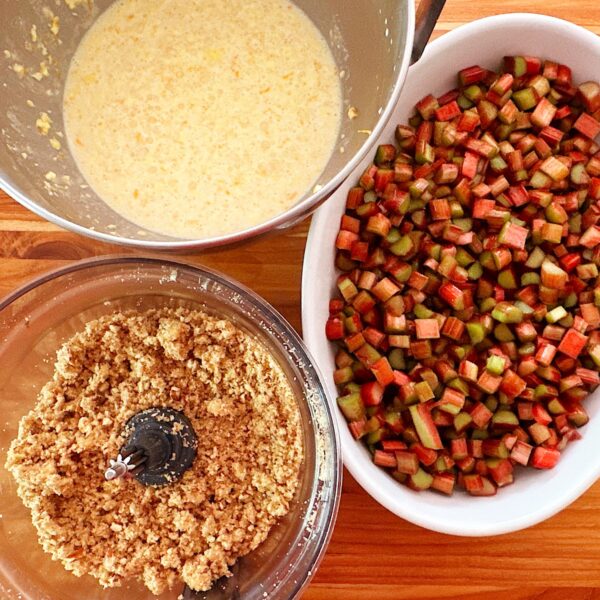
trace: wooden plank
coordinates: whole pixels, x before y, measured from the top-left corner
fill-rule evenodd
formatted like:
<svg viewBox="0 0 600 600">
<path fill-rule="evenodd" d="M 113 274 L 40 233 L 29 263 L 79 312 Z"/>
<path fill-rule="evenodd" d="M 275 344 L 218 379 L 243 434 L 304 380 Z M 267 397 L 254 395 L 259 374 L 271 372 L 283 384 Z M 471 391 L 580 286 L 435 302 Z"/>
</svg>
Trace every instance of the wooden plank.
<svg viewBox="0 0 600 600">
<path fill-rule="evenodd" d="M 483 597 L 490 600 L 600 600 L 600 483 L 594 486 L 571 506 L 542 524 L 515 534 L 480 539 L 451 537 L 427 531 L 394 516 L 371 499 L 346 472 L 340 512 L 329 550 L 304 597 L 309 600 L 478 600 Z M 64 231 L 36 216 L 0 192 L 0 294 L 4 295 L 40 274 L 78 259 L 109 254 L 137 254 L 134 250 L 105 244 Z M 299 330 L 301 265 L 308 226 L 306 222 L 276 237 L 269 237 L 237 248 L 194 255 L 169 255 L 174 259 L 207 266 L 222 271 L 251 288 L 273 304 Z M 535 12 L 567 18 L 600 35 L 600 6 L 597 0 L 579 0 L 567 3 L 562 0 L 503 0 L 448 0 L 435 32 L 435 37 L 480 17 L 507 12 Z"/>
</svg>

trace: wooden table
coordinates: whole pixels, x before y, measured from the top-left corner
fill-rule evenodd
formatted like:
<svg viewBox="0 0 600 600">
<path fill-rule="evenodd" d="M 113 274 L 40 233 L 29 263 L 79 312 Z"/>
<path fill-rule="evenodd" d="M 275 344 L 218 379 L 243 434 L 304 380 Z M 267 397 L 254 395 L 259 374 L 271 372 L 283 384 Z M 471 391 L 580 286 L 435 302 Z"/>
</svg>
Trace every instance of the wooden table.
<svg viewBox="0 0 600 600">
<path fill-rule="evenodd" d="M 518 533 L 490 538 L 472 539 L 447 536 L 427 531 L 395 517 L 377 504 L 345 473 L 340 513 L 328 553 L 305 596 L 305 600 L 379 600 L 478 599 L 482 597 L 498 600 L 600 600 L 600 482 L 571 506 L 547 522 Z M 0 192 L 0 295 L 5 294 L 38 274 L 77 259 L 113 253 L 133 253 L 129 250 L 96 242 L 64 231 L 38 218 Z M 308 223 L 304 223 L 282 235 L 250 244 L 237 249 L 200 256 L 183 256 L 183 260 L 216 268 L 238 279 L 274 304 L 296 328 L 300 329 L 300 294 L 301 266 Z M 476 18 L 504 12 L 527 11 L 565 17 L 600 34 L 600 0 L 502 0 L 448 0 L 439 22 L 436 36 Z"/>
</svg>

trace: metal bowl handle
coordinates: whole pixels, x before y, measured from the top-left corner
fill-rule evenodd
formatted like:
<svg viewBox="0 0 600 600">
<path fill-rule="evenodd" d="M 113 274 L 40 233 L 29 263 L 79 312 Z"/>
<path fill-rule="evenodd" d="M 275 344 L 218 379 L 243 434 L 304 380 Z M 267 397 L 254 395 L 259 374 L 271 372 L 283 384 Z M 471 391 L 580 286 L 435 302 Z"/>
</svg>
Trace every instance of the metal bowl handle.
<svg viewBox="0 0 600 600">
<path fill-rule="evenodd" d="M 440 14 L 445 4 L 445 0 L 420 0 L 416 14 L 416 19 L 414 41 L 411 57 L 411 64 L 417 62 L 421 56 L 436 24 Z"/>
</svg>

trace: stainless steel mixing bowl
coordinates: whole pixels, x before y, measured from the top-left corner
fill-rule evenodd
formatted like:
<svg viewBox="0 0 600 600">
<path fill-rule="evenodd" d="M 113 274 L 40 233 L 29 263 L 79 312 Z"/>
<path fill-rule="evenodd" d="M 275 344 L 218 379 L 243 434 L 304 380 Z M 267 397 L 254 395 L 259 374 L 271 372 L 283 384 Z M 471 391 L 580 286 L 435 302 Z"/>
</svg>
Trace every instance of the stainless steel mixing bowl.
<svg viewBox="0 0 600 600">
<path fill-rule="evenodd" d="M 264 223 L 232 234 L 202 239 L 182 239 L 167 237 L 139 227 L 114 212 L 87 186 L 74 161 L 63 136 L 62 93 L 70 61 L 84 33 L 113 0 L 0 0 L 0 21 L 2 28 L 0 51 L 0 186 L 16 200 L 39 215 L 67 229 L 104 241 L 161 250 L 203 249 L 237 242 L 292 225 L 305 217 L 335 190 L 366 154 L 379 136 L 399 96 L 411 59 L 417 58 L 443 5 L 443 0 L 420 0 L 416 32 L 413 0 L 295 0 L 296 4 L 308 14 L 328 41 L 340 69 L 345 114 L 337 146 L 315 187 L 287 211 Z M 40 135 L 35 124 L 43 111 L 52 119 L 52 130 L 61 146 L 60 151 L 50 145 L 48 136 Z M 347 115 L 352 106 L 359 112 L 355 119 Z M 54 16 L 58 18 L 58 33 L 52 32 Z"/>
</svg>

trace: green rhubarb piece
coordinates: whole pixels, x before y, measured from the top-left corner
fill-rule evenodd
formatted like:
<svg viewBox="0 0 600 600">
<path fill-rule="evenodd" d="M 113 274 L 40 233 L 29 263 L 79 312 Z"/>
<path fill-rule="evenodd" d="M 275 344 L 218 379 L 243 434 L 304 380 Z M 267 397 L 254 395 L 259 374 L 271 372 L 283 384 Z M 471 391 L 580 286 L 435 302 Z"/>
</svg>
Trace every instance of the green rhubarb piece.
<svg viewBox="0 0 600 600">
<path fill-rule="evenodd" d="M 576 412 L 573 412 L 568 415 L 569 422 L 577 427 L 581 427 L 585 425 L 589 421 L 589 417 L 583 409 Z"/>
<path fill-rule="evenodd" d="M 457 251 L 455 259 L 459 265 L 466 268 L 470 265 L 475 262 L 474 257 L 470 255 L 467 251 L 460 247 Z"/>
<path fill-rule="evenodd" d="M 540 384 L 535 387 L 534 392 L 534 399 L 537 400 L 541 400 L 548 397 L 550 393 L 550 391 L 549 387 L 545 384 Z"/>
<path fill-rule="evenodd" d="M 520 300 L 516 300 L 514 303 L 516 307 L 520 309 L 523 313 L 525 315 L 533 314 L 534 310 L 533 308 L 524 302 Z"/>
<path fill-rule="evenodd" d="M 394 411 L 388 411 L 384 413 L 384 419 L 387 425 L 391 427 L 397 426 L 401 424 L 402 418 L 400 412 Z"/>
<path fill-rule="evenodd" d="M 541 279 L 539 273 L 533 271 L 529 271 L 524 273 L 521 277 L 521 286 L 534 285 L 540 285 Z"/>
<path fill-rule="evenodd" d="M 497 270 L 495 261 L 493 256 L 490 251 L 485 251 L 480 254 L 479 259 L 480 264 L 485 268 L 489 270 L 495 271 Z"/>
<path fill-rule="evenodd" d="M 440 410 L 453 415 L 457 415 L 461 410 L 461 407 L 455 404 L 449 403 L 444 403 L 446 404 L 441 404 L 439 407 Z"/>
<path fill-rule="evenodd" d="M 425 490 L 430 488 L 433 482 L 433 476 L 428 473 L 421 468 L 419 468 L 416 474 L 409 476 L 411 483 L 416 489 L 421 490 Z"/>
<path fill-rule="evenodd" d="M 531 177 L 529 183 L 530 186 L 535 189 L 547 188 L 552 185 L 552 179 L 548 175 L 544 173 L 540 170 L 536 170 Z"/>
<path fill-rule="evenodd" d="M 505 360 L 500 356 L 493 354 L 488 357 L 486 364 L 486 369 L 490 372 L 496 375 L 500 375 L 504 372 L 505 368 Z"/>
<path fill-rule="evenodd" d="M 369 203 L 376 202 L 377 200 L 377 195 L 374 191 L 370 190 L 364 194 L 363 202 L 368 204 Z"/>
<path fill-rule="evenodd" d="M 484 298 L 479 304 L 481 314 L 482 313 L 487 313 L 493 310 L 493 309 L 496 305 L 496 301 L 494 298 L 488 297 L 489 298 Z"/>
<path fill-rule="evenodd" d="M 433 163 L 435 159 L 435 155 L 433 147 L 427 142 L 422 141 L 417 143 L 415 151 L 415 161 L 420 164 Z"/>
<path fill-rule="evenodd" d="M 564 306 L 567 308 L 571 308 L 577 305 L 578 301 L 576 292 L 570 292 L 567 296 L 563 301 Z"/>
<path fill-rule="evenodd" d="M 394 348 L 389 352 L 388 357 L 388 361 L 393 369 L 398 370 L 402 370 L 406 367 L 405 361 L 404 354 L 402 350 L 398 348 Z"/>
<path fill-rule="evenodd" d="M 493 171 L 502 172 L 509 167 L 508 166 L 504 159 L 499 155 L 498 155 L 490 159 L 490 166 Z"/>
<path fill-rule="evenodd" d="M 504 427 L 509 426 L 519 427 L 519 422 L 518 417 L 510 410 L 501 409 L 501 410 L 496 411 L 492 417 L 492 425 L 500 426 Z"/>
<path fill-rule="evenodd" d="M 569 232 L 577 234 L 581 233 L 582 225 L 582 216 L 579 212 L 570 217 L 568 224 L 569 228 Z"/>
<path fill-rule="evenodd" d="M 566 328 L 568 328 L 572 327 L 574 320 L 573 315 L 569 313 L 567 315 L 558 321 L 558 324 Z"/>
<path fill-rule="evenodd" d="M 388 234 L 385 239 L 388 244 L 391 245 L 398 241 L 402 236 L 402 235 L 398 229 L 393 227 L 394 228 L 391 228 Z"/>
<path fill-rule="evenodd" d="M 451 200 L 450 203 L 451 217 L 452 219 L 464 217 L 464 210 L 461 204 L 456 200 Z"/>
<path fill-rule="evenodd" d="M 471 435 L 473 440 L 484 440 L 489 438 L 489 432 L 485 429 L 480 429 L 478 428 L 473 430 Z"/>
<path fill-rule="evenodd" d="M 378 443 L 382 440 L 384 432 L 383 428 L 381 428 L 367 434 L 365 440 L 368 445 L 374 445 Z"/>
<path fill-rule="evenodd" d="M 337 398 L 337 403 L 345 417 L 350 422 L 363 420 L 365 416 L 365 408 L 361 398 L 360 393 L 350 393 L 350 394 L 343 396 Z"/>
<path fill-rule="evenodd" d="M 466 395 L 468 394 L 469 390 L 467 383 L 461 379 L 457 377 L 457 378 L 451 380 L 446 384 L 450 387 L 459 391 Z"/>
<path fill-rule="evenodd" d="M 596 367 L 600 368 L 600 346 L 599 344 L 595 344 L 588 348 L 588 353 L 590 357 L 593 361 L 596 366 Z"/>
<path fill-rule="evenodd" d="M 499 323 L 494 329 L 494 335 L 498 341 L 503 342 L 509 342 L 514 341 L 515 337 L 509 327 L 504 323 Z"/>
<path fill-rule="evenodd" d="M 472 419 L 469 413 L 463 412 L 459 412 L 454 418 L 453 422 L 455 430 L 459 433 L 468 427 L 472 423 Z"/>
<path fill-rule="evenodd" d="M 415 391 L 418 397 L 420 402 L 425 402 L 434 398 L 434 394 L 432 389 L 427 381 L 422 381 L 415 384 Z"/>
<path fill-rule="evenodd" d="M 478 344 L 484 340 L 486 335 L 485 330 L 483 326 L 480 322 L 468 322 L 466 325 L 467 331 L 471 340 L 472 344 Z"/>
<path fill-rule="evenodd" d="M 468 232 L 472 230 L 473 226 L 473 222 L 471 218 L 466 218 L 454 218 L 452 222 L 464 232 Z"/>
<path fill-rule="evenodd" d="M 557 306 L 546 314 L 545 318 L 546 318 L 547 322 L 552 324 L 556 323 L 562 319 L 567 316 L 567 312 L 563 306 Z"/>
<path fill-rule="evenodd" d="M 510 269 L 505 269 L 499 273 L 497 279 L 498 283 L 502 288 L 507 289 L 517 289 L 517 284 L 514 272 Z"/>
<path fill-rule="evenodd" d="M 554 415 L 564 414 L 566 411 L 566 409 L 558 398 L 554 398 L 549 401 L 547 406 L 550 413 Z"/>
<path fill-rule="evenodd" d="M 467 273 L 470 280 L 478 280 L 483 274 L 483 268 L 479 262 L 475 262 L 468 268 Z"/>
<path fill-rule="evenodd" d="M 436 459 L 436 460 L 434 464 L 435 470 L 437 473 L 442 472 L 450 470 L 450 469 L 447 465 L 445 458 L 446 457 L 440 456 Z"/>
<path fill-rule="evenodd" d="M 498 400 L 495 396 L 491 395 L 490 395 L 483 402 L 486 407 L 489 411 L 493 413 L 497 410 L 498 404 Z"/>
<path fill-rule="evenodd" d="M 464 96 L 470 101 L 474 103 L 478 102 L 484 98 L 484 92 L 478 85 L 474 84 L 465 88 L 463 91 Z"/>
<path fill-rule="evenodd" d="M 540 98 L 547 95 L 550 91 L 551 87 L 548 79 L 541 75 L 537 75 L 532 78 L 529 84 L 537 93 Z"/>
<path fill-rule="evenodd" d="M 398 256 L 404 256 L 410 253 L 414 249 L 414 245 L 412 239 L 408 235 L 404 235 L 396 242 L 389 248 L 390 252 Z"/>
<path fill-rule="evenodd" d="M 536 350 L 536 345 L 532 342 L 526 342 L 519 347 L 517 351 L 520 356 L 528 356 L 534 354 Z"/>
<path fill-rule="evenodd" d="M 523 312 L 517 307 L 515 305 L 508 302 L 499 302 L 494 308 L 491 313 L 493 318 L 501 323 L 520 323 L 523 319 Z M 509 340 L 501 340 L 504 341 L 511 341 Z"/>
<path fill-rule="evenodd" d="M 536 92 L 532 88 L 528 87 L 520 90 L 515 91 L 512 95 L 512 99 L 517 106 L 521 111 L 526 111 L 531 109 L 535 107 L 537 103 Z"/>
<path fill-rule="evenodd" d="M 416 318 L 422 319 L 426 319 L 430 318 L 434 316 L 434 312 L 432 311 L 422 304 L 416 304 L 413 310 L 414 314 L 415 314 Z"/>
<path fill-rule="evenodd" d="M 462 94 L 457 97 L 457 103 L 462 110 L 466 110 L 472 107 L 474 103 L 470 101 L 465 95 Z"/>
<path fill-rule="evenodd" d="M 429 384 L 430 388 L 435 391 L 439 384 L 439 379 L 435 373 L 432 369 L 426 368 L 428 369 L 423 369 L 420 373 L 420 377 Z"/>
<path fill-rule="evenodd" d="M 528 257 L 527 261 L 525 262 L 525 266 L 531 269 L 536 269 L 540 268 L 546 256 L 543 250 L 537 245 L 531 252 Z"/>
</svg>

